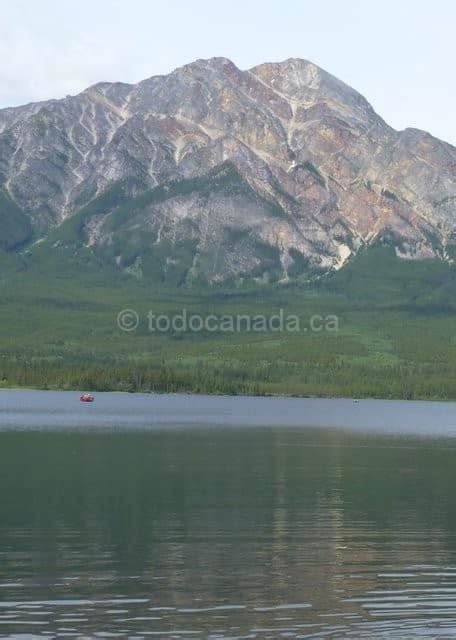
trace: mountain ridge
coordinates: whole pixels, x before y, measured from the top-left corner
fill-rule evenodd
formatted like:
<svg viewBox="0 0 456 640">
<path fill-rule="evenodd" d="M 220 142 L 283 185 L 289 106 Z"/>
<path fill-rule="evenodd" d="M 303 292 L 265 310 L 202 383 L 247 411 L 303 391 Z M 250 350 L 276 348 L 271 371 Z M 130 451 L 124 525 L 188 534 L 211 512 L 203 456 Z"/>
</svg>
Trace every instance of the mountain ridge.
<svg viewBox="0 0 456 640">
<path fill-rule="evenodd" d="M 5 196 L 0 201 L 0 233 L 11 233 L 11 216 L 21 218 L 22 232 L 3 242 L 10 252 L 43 237 L 52 251 L 55 233 L 80 211 L 88 210 L 79 243 L 121 268 L 166 280 L 169 273 L 177 271 L 179 284 L 253 279 L 261 282 L 280 281 L 341 268 L 361 247 L 380 240 L 393 244 L 399 257 L 453 259 L 456 215 L 456 148 L 413 127 L 397 132 L 384 122 L 363 96 L 313 63 L 293 57 L 278 63 L 265 63 L 243 72 L 225 57 L 192 62 L 164 76 L 153 76 L 136 84 L 98 82 L 75 96 L 0 110 L 0 186 Z M 112 189 L 122 191 L 122 201 L 100 207 L 96 202 Z M 141 200 L 141 195 L 157 189 L 162 194 L 158 201 Z M 11 201 L 8 226 L 2 227 L 6 199 Z M 118 207 L 125 208 L 120 226 L 113 223 Z"/>
</svg>

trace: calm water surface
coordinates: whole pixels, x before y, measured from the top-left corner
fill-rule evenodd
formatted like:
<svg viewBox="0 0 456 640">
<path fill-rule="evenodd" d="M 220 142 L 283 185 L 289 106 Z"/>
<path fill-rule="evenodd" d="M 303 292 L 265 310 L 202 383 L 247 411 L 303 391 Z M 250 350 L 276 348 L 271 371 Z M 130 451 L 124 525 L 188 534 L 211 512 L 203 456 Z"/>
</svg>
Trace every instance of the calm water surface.
<svg viewBox="0 0 456 640">
<path fill-rule="evenodd" d="M 238 638 L 456 638 L 456 404 L 359 401 L 263 399 L 98 394 L 94 405 L 81 405 L 75 393 L 0 392 L 0 638 L 84 637 L 233 639 Z"/>
</svg>

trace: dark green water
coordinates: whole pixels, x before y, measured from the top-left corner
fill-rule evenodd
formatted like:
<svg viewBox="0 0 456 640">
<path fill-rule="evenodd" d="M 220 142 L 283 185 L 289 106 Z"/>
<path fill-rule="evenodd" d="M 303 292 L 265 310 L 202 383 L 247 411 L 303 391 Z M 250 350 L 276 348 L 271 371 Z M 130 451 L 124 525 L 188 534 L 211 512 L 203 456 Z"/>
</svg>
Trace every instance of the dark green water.
<svg viewBox="0 0 456 640">
<path fill-rule="evenodd" d="M 456 439 L 417 436 L 335 428 L 192 425 L 110 429 L 103 423 L 103 430 L 69 427 L 25 431 L 10 427 L 0 431 L 0 636 L 15 638 L 53 637 L 264 638 L 456 638 Z"/>
</svg>

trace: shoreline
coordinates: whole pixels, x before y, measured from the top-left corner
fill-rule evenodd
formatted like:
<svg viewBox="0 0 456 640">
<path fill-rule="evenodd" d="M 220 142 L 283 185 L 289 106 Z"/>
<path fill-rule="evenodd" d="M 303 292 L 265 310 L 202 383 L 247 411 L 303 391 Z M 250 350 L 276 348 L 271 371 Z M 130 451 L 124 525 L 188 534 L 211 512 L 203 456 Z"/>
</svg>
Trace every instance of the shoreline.
<svg viewBox="0 0 456 640">
<path fill-rule="evenodd" d="M 398 396 L 391 397 L 373 396 L 357 396 L 327 395 L 323 394 L 319 395 L 302 395 L 278 393 L 251 394 L 247 393 L 221 393 L 206 391 L 200 391 L 182 390 L 176 391 L 138 390 L 130 391 L 114 389 L 106 389 L 102 390 L 89 390 L 93 395 L 104 394 L 112 394 L 130 396 L 140 395 L 147 396 L 179 396 L 225 398 L 276 399 L 317 400 L 340 400 L 351 401 L 355 404 L 361 401 L 409 402 L 444 403 L 448 404 L 456 403 L 456 398 L 426 397 L 407 398 Z M 48 388 L 36 387 L 0 386 L 0 393 L 10 391 L 20 392 L 29 391 L 82 394 L 87 391 L 83 389 L 54 387 Z"/>
</svg>

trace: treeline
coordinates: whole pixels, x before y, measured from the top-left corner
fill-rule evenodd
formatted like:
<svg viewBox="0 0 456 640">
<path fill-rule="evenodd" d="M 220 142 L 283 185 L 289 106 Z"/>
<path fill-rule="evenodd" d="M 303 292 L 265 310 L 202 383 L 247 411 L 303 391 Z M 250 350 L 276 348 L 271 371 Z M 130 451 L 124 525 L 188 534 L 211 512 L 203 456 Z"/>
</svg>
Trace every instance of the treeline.
<svg viewBox="0 0 456 640">
<path fill-rule="evenodd" d="M 4 388 L 20 387 L 26 388 L 74 390 L 172 393 L 179 392 L 237 395 L 267 395 L 356 397 L 394 399 L 456 399 L 456 368 L 432 365 L 422 366 L 395 365 L 391 366 L 359 365 L 336 362 L 317 363 L 313 362 L 293 363 L 242 363 L 234 365 L 227 363 L 203 361 L 193 366 L 170 365 L 165 362 L 150 364 L 88 364 L 84 366 L 62 363 L 40 362 L 4 363 L 0 369 L 0 386 Z"/>
<path fill-rule="evenodd" d="M 241 380 L 231 376 L 216 375 L 213 370 L 201 369 L 194 371 L 173 369 L 165 365 L 155 368 L 144 366 L 123 366 L 113 365 L 100 367 L 94 366 L 77 367 L 68 365 L 62 365 L 30 363 L 24 366 L 4 366 L 0 371 L 0 388 L 29 388 L 43 389 L 137 392 L 157 392 L 164 393 L 185 392 L 238 395 L 262 395 L 258 383 L 246 380 L 245 375 Z"/>
</svg>

